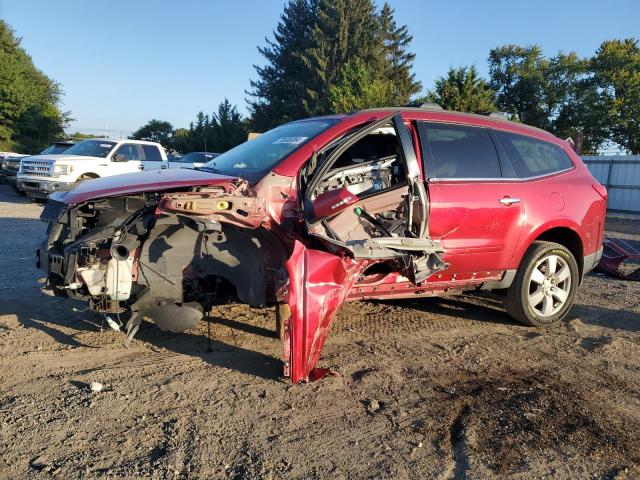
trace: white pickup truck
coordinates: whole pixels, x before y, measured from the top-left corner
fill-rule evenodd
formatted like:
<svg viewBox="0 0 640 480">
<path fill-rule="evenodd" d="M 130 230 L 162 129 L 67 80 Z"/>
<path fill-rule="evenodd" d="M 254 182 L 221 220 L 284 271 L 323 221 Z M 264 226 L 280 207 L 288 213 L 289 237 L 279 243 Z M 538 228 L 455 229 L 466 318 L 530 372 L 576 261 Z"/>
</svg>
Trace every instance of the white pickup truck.
<svg viewBox="0 0 640 480">
<path fill-rule="evenodd" d="M 38 199 L 46 199 L 51 192 L 72 189 L 80 182 L 96 178 L 140 171 L 172 168 L 183 168 L 191 166 L 184 163 L 177 165 L 170 165 L 164 148 L 158 143 L 136 140 L 114 140 L 97 138 L 81 141 L 61 154 L 53 155 L 39 155 L 28 157 L 21 161 L 17 177 L 18 188 L 24 191 L 28 196 Z"/>
</svg>

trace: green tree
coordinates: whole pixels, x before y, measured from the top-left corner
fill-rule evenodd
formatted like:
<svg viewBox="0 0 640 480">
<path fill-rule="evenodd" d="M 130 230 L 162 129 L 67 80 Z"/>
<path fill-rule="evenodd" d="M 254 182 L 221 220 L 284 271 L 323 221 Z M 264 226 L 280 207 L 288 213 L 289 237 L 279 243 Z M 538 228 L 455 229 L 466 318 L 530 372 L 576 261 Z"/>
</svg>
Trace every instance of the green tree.
<svg viewBox="0 0 640 480">
<path fill-rule="evenodd" d="M 393 17 L 393 11 L 386 3 L 379 13 L 373 0 L 289 0 L 275 32 L 273 41 L 267 40 L 267 47 L 258 49 L 268 63 L 263 67 L 255 66 L 258 79 L 252 82 L 248 102 L 252 118 L 252 128 L 259 131 L 283 122 L 313 115 L 329 114 L 336 103 L 336 88 L 331 99 L 332 87 L 342 88 L 341 98 L 348 96 L 345 89 L 350 82 L 352 87 L 355 74 L 374 82 L 374 87 L 359 91 L 383 91 L 385 96 L 372 103 L 379 105 L 405 104 L 421 87 L 411 72 L 414 55 L 407 50 L 412 39 L 405 26 L 398 27 Z M 370 104 L 370 99 L 359 102 L 352 100 L 339 105 Z M 362 70 L 360 61 L 366 66 L 367 73 Z M 388 85 L 393 87 L 389 92 Z"/>
<path fill-rule="evenodd" d="M 328 93 L 331 86 L 338 82 L 344 66 L 348 63 L 360 59 L 373 71 L 384 72 L 384 53 L 378 37 L 379 27 L 373 0 L 320 0 L 318 11 L 311 35 L 312 47 L 303 53 L 303 58 L 312 71 L 308 81 L 315 103 L 311 114 L 325 114 L 331 112 Z"/>
<path fill-rule="evenodd" d="M 173 133 L 173 127 L 170 122 L 154 119 L 152 119 L 143 126 L 131 134 L 130 138 L 133 139 L 157 142 L 167 147 L 171 145 Z"/>
<path fill-rule="evenodd" d="M 210 124 L 211 151 L 224 152 L 247 140 L 248 132 L 246 125 L 238 111 L 236 106 L 232 105 L 225 97 L 225 100 L 219 104 L 217 112 L 213 114 Z"/>
<path fill-rule="evenodd" d="M 267 130 L 281 123 L 311 115 L 317 98 L 315 92 L 309 89 L 310 69 L 302 54 L 312 47 L 311 34 L 318 8 L 318 0 L 291 0 L 285 6 L 279 22 L 273 34 L 274 40 L 266 39 L 266 46 L 257 48 L 268 63 L 264 66 L 254 66 L 259 79 L 250 81 L 251 90 L 247 92 L 250 98 L 246 101 L 252 113 L 253 128 L 259 131 Z"/>
<path fill-rule="evenodd" d="M 387 105 L 395 94 L 392 82 L 376 77 L 371 68 L 366 65 L 363 60 L 357 58 L 344 65 L 335 84 L 329 86 L 329 108 L 334 112 L 345 113 L 351 111 L 377 107 Z"/>
<path fill-rule="evenodd" d="M 544 108 L 545 71 L 547 67 L 547 62 L 544 58 L 540 47 L 535 45 L 524 47 L 516 45 L 505 45 L 491 50 L 489 56 L 490 86 L 496 93 L 496 105 L 502 111 L 509 114 L 514 118 L 522 122 L 542 128 L 548 128 L 548 115 Z"/>
<path fill-rule="evenodd" d="M 378 17 L 379 27 L 378 40 L 382 45 L 382 50 L 385 61 L 385 71 L 383 77 L 391 82 L 393 88 L 391 104 L 396 105 L 406 105 L 413 96 L 421 91 L 422 85 L 415 77 L 411 70 L 416 55 L 408 50 L 413 38 L 409 33 L 406 25 L 398 27 L 394 17 L 394 10 L 385 2 Z"/>
<path fill-rule="evenodd" d="M 428 100 L 437 103 L 447 110 L 452 110 L 475 113 L 485 113 L 497 111 L 495 104 L 495 93 L 484 79 L 480 78 L 475 66 L 467 67 L 450 68 L 447 76 L 438 78 L 435 82 L 435 89 L 427 95 Z"/>
<path fill-rule="evenodd" d="M 187 153 L 187 152 L 191 151 L 189 147 L 190 143 L 190 133 L 188 129 L 184 128 L 178 128 L 173 131 L 172 140 L 170 148 L 171 148 L 179 152 Z"/>
<path fill-rule="evenodd" d="M 621 40 L 611 40 L 603 42 L 591 61 L 591 69 L 593 73 L 593 88 L 591 99 L 591 109 L 600 121 L 599 125 L 601 133 L 633 154 L 640 154 L 640 47 L 637 39 L 630 38 Z"/>
<path fill-rule="evenodd" d="M 574 52 L 566 53 L 561 52 L 550 58 L 544 57 L 539 46 L 529 46 L 505 45 L 491 50 L 489 57 L 490 85 L 496 92 L 496 104 L 499 110 L 509 114 L 512 118 L 549 131 L 563 138 L 579 136 L 584 137 L 583 150 L 591 152 L 596 151 L 604 140 L 604 132 L 592 107 L 595 101 L 595 92 L 589 60 L 578 57 Z"/>
<path fill-rule="evenodd" d="M 0 20 L 0 149 L 15 149 L 35 154 L 52 141 L 62 136 L 64 127 L 70 121 L 69 114 L 61 111 L 59 107 L 62 93 L 60 86 L 35 67 L 31 58 L 20 45 L 20 39 L 16 37 L 14 32 L 4 21 Z"/>
</svg>

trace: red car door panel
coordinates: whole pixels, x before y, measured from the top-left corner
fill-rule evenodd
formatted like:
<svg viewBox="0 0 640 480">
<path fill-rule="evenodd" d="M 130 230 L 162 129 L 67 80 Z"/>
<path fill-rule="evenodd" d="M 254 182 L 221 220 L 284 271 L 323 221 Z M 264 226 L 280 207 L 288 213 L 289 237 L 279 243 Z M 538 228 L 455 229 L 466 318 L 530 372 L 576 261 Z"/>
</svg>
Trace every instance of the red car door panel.
<svg viewBox="0 0 640 480">
<path fill-rule="evenodd" d="M 476 272 L 480 270 L 503 270 L 508 268 L 513 252 L 521 233 L 525 218 L 525 207 L 523 201 L 507 204 L 500 203 L 501 198 L 519 199 L 519 184 L 515 182 L 498 182 L 488 183 L 475 181 L 473 182 L 434 182 L 429 184 L 430 208 L 430 237 L 441 241 L 444 251 L 444 260 L 449 264 L 448 273 Z"/>
</svg>

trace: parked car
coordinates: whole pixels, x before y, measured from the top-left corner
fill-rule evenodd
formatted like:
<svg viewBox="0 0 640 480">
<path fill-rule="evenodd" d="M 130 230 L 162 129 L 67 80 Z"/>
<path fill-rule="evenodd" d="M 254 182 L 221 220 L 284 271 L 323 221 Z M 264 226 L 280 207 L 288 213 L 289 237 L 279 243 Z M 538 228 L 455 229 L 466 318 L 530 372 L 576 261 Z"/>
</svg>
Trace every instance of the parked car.
<svg viewBox="0 0 640 480">
<path fill-rule="evenodd" d="M 131 340 L 143 316 L 151 319 L 162 329 L 177 331 L 192 327 L 216 303 L 232 300 L 252 305 L 276 305 L 277 330 L 284 341 L 284 373 L 295 383 L 319 376 L 315 368 L 336 310 L 346 300 L 415 298 L 480 290 L 493 291 L 503 298 L 507 312 L 518 321 L 535 326 L 554 325 L 568 314 L 583 276 L 593 268 L 601 257 L 607 193 L 565 141 L 539 129 L 497 118 L 422 108 L 384 108 L 296 121 L 274 129 L 215 158 L 198 170 L 180 169 L 98 179 L 71 191 L 54 193 L 41 217 L 50 224 L 48 237 L 39 252 L 39 264 L 47 274 L 45 292 L 89 301 L 90 308 L 105 313 L 131 311 L 125 344 Z"/>
<path fill-rule="evenodd" d="M 19 170 L 21 160 L 28 158 L 28 155 L 19 155 L 17 156 L 12 156 L 0 161 L 0 176 L 2 176 L 5 182 L 11 184 L 16 190 L 20 191 L 17 187 L 17 174 Z M 72 141 L 61 141 L 59 142 L 55 142 L 40 153 L 39 155 L 55 154 L 59 154 L 64 152 L 76 143 Z"/>
<path fill-rule="evenodd" d="M 16 156 L 20 157 L 21 156 L 27 156 L 13 152 L 0 152 L 0 161 L 7 157 L 12 156 Z"/>
<path fill-rule="evenodd" d="M 20 159 L 28 156 L 24 154 L 19 154 L 11 152 L 0 152 L 0 181 L 14 185 L 15 185 L 15 182 L 11 182 L 11 177 L 15 178 L 16 173 L 19 166 Z"/>
<path fill-rule="evenodd" d="M 46 199 L 51 192 L 69 190 L 87 180 L 144 170 L 168 169 L 167 155 L 161 145 L 157 143 L 137 140 L 112 140 L 99 138 L 81 141 L 59 154 L 44 154 L 22 159 L 17 178 L 18 188 L 24 191 L 28 196 L 39 199 Z"/>
<path fill-rule="evenodd" d="M 170 164 L 172 168 L 199 168 L 214 159 L 220 155 L 220 153 L 206 152 L 190 152 L 176 159 Z"/>
</svg>

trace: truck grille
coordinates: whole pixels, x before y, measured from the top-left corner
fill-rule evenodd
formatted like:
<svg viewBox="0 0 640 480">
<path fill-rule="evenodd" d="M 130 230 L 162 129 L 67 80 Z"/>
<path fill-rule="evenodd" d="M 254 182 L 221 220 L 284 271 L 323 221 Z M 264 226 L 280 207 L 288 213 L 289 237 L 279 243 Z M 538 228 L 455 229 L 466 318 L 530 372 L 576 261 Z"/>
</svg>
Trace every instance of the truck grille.
<svg viewBox="0 0 640 480">
<path fill-rule="evenodd" d="M 53 164 L 53 161 L 37 160 L 23 160 L 21 163 L 21 174 L 27 176 L 38 176 L 47 177 L 51 176 L 51 172 Z"/>
</svg>

